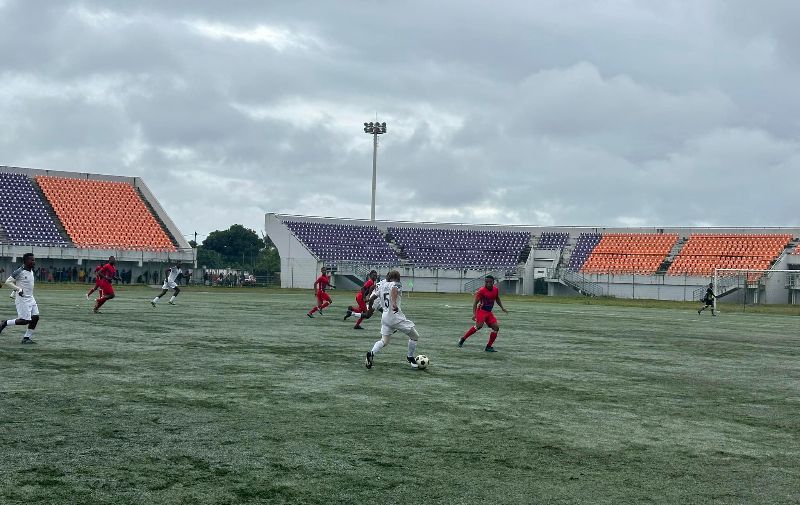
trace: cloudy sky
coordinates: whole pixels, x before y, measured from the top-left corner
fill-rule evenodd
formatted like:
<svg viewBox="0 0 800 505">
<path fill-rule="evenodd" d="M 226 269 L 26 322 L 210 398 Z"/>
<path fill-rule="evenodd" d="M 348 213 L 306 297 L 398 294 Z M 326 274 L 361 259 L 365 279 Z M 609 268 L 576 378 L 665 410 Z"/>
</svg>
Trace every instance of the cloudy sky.
<svg viewBox="0 0 800 505">
<path fill-rule="evenodd" d="M 557 225 L 797 225 L 800 196 L 800 69 L 800 2 L 733 0 L 484 1 L 452 0 L 394 2 L 356 1 L 100 1 L 0 0 L 0 164 L 143 177 L 184 233 L 205 233 L 238 222 L 261 231 L 265 212 L 369 218 L 372 139 L 363 133 L 363 121 L 387 121 L 389 132 L 379 140 L 378 219 Z"/>
</svg>

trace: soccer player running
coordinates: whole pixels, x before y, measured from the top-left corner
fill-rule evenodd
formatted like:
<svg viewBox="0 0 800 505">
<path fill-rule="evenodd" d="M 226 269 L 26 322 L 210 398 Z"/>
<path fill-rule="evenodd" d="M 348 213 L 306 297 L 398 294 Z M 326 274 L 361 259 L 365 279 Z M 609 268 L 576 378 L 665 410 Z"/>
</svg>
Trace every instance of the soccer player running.
<svg viewBox="0 0 800 505">
<path fill-rule="evenodd" d="M 180 292 L 177 282 L 183 275 L 180 262 L 177 262 L 175 266 L 166 270 L 166 274 L 164 282 L 162 286 L 162 292 L 151 301 L 151 305 L 155 308 L 158 302 L 168 291 L 170 289 L 174 290 L 173 294 L 168 302 L 171 305 L 175 305 L 175 300 Z"/>
<path fill-rule="evenodd" d="M 708 287 L 704 296 L 701 301 L 705 304 L 697 311 L 699 316 L 707 308 L 711 307 L 712 316 L 716 316 L 714 305 L 714 300 L 717 298 L 713 291 L 713 283 L 709 283 Z"/>
<path fill-rule="evenodd" d="M 407 362 L 414 368 L 418 368 L 414 355 L 419 337 L 418 333 L 413 322 L 406 317 L 401 308 L 402 292 L 402 285 L 400 281 L 400 273 L 394 269 L 386 275 L 386 282 L 380 284 L 380 290 L 376 295 L 384 309 L 381 322 L 381 339 L 375 342 L 371 350 L 366 353 L 365 368 L 372 368 L 375 355 L 390 343 L 391 335 L 398 330 L 409 337 L 407 355 Z"/>
<path fill-rule="evenodd" d="M 96 299 L 93 311 L 95 313 L 99 313 L 99 309 L 108 301 L 116 297 L 112 284 L 113 280 L 118 279 L 117 272 L 115 265 L 116 261 L 114 256 L 110 256 L 108 262 L 97 270 L 96 269 L 97 279 L 101 295 Z"/>
<path fill-rule="evenodd" d="M 308 318 L 313 318 L 313 313 L 319 311 L 320 315 L 324 315 L 322 311 L 330 305 L 333 304 L 331 298 L 326 291 L 330 284 L 330 276 L 328 275 L 328 271 L 326 267 L 322 267 L 321 274 L 314 283 L 314 288 L 317 301 L 317 305 L 310 310 L 307 314 Z"/>
<path fill-rule="evenodd" d="M 366 300 L 369 300 L 375 288 L 378 277 L 378 273 L 374 270 L 369 272 L 368 278 L 356 296 L 357 307 L 348 307 L 344 320 L 352 316 L 358 318 L 353 329 L 362 330 L 361 323 L 364 319 L 369 319 L 372 315 L 374 311 L 368 308 Z"/>
<path fill-rule="evenodd" d="M 87 302 L 89 300 L 91 296 L 96 290 L 100 289 L 99 282 L 100 278 L 97 274 L 97 272 L 103 267 L 99 265 L 95 268 L 95 283 L 94 287 L 89 290 L 86 295 Z M 102 296 L 102 292 L 101 290 L 100 296 Z"/>
<path fill-rule="evenodd" d="M 476 292 L 473 307 L 473 320 L 476 324 L 468 330 L 458 342 L 458 347 L 461 348 L 469 337 L 478 331 L 486 324 L 492 329 L 488 342 L 485 348 L 485 352 L 497 352 L 492 346 L 498 336 L 499 328 L 497 320 L 492 311 L 495 303 L 501 308 L 504 313 L 508 312 L 503 306 L 499 296 L 499 289 L 494 284 L 496 279 L 492 276 L 488 274 L 485 278 L 485 285 Z"/>
<path fill-rule="evenodd" d="M 5 284 L 16 292 L 15 302 L 17 313 L 17 319 L 3 320 L 0 324 L 0 334 L 7 326 L 27 326 L 27 329 L 20 344 L 35 344 L 36 342 L 32 339 L 34 332 L 39 320 L 39 311 L 37 303 L 33 295 L 35 258 L 33 253 L 25 253 L 22 258 L 23 266 L 17 269 L 5 280 Z"/>
</svg>

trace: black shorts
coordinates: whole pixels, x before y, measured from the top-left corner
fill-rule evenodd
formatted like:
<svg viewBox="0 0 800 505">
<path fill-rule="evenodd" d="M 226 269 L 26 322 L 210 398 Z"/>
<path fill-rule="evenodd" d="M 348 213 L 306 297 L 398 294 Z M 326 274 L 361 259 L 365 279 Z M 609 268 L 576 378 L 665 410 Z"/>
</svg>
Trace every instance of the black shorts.
<svg viewBox="0 0 800 505">
<path fill-rule="evenodd" d="M 713 304 L 713 299 L 703 299 L 705 300 L 701 300 L 705 303 L 705 306 L 712 306 Z"/>
</svg>

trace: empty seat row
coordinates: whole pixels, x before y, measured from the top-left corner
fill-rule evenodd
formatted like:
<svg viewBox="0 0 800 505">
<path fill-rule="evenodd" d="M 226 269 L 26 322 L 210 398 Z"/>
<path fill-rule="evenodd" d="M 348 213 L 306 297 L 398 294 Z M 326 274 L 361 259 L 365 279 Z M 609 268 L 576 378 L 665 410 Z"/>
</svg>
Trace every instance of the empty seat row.
<svg viewBox="0 0 800 505">
<path fill-rule="evenodd" d="M 328 223 L 312 223 L 287 220 L 284 224 L 309 250 L 321 260 L 327 263 L 335 263 L 339 261 L 357 261 L 375 264 L 395 264 L 399 259 L 384 239 L 380 231 L 375 226 L 349 225 L 343 225 Z"/>
<path fill-rule="evenodd" d="M 65 247 L 70 243 L 60 232 L 53 218 L 31 180 L 25 174 L 5 173 L 0 173 L 0 222 L 10 242 L 16 245 L 43 245 L 61 247 Z"/>
<path fill-rule="evenodd" d="M 790 234 L 692 234 L 667 272 L 671 275 L 692 275 L 707 276 L 712 275 L 716 268 L 747 269 L 768 269 L 792 239 Z"/>
<path fill-rule="evenodd" d="M 160 225 L 138 193 L 132 185 L 122 182 L 101 181 L 47 176 L 36 176 L 36 180 L 75 244 L 80 247 L 104 247 L 121 249 L 175 251 L 174 243 Z"/>
<path fill-rule="evenodd" d="M 645 275 L 651 275 L 656 272 L 678 240 L 678 234 L 621 234 L 610 233 L 602 235 L 590 254 L 581 267 L 581 271 L 588 273 L 635 273 Z"/>
<path fill-rule="evenodd" d="M 530 234 L 526 232 L 434 228 L 414 227 L 391 227 L 387 230 L 394 240 L 407 256 L 409 261 L 418 266 L 441 268 L 471 268 L 516 267 L 523 248 L 530 242 Z"/>
</svg>

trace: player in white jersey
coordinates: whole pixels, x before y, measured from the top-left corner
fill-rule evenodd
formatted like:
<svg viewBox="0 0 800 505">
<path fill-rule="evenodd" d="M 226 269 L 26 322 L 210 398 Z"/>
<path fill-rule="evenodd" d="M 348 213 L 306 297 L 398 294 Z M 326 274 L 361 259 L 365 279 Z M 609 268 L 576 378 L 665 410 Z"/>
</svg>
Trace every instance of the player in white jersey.
<svg viewBox="0 0 800 505">
<path fill-rule="evenodd" d="M 407 360 L 414 369 L 418 367 L 414 355 L 419 335 L 413 322 L 408 319 L 402 311 L 401 303 L 402 297 L 402 285 L 400 281 L 400 273 L 395 270 L 388 272 L 385 282 L 378 283 L 377 299 L 384 309 L 381 320 L 381 339 L 375 342 L 371 350 L 366 353 L 365 368 L 372 368 L 375 355 L 382 349 L 390 343 L 391 335 L 398 330 L 409 337 L 407 355 Z"/>
<path fill-rule="evenodd" d="M 168 303 L 175 306 L 175 298 L 180 294 L 180 289 L 177 284 L 177 281 L 182 277 L 183 273 L 181 267 L 181 263 L 177 262 L 175 266 L 168 269 L 165 276 L 164 282 L 162 286 L 162 292 L 151 301 L 151 305 L 155 307 L 159 300 L 167 293 L 169 289 L 173 289 L 174 292 Z"/>
<path fill-rule="evenodd" d="M 22 258 L 23 262 L 23 266 L 14 271 L 10 277 L 5 280 L 5 284 L 13 289 L 17 294 L 15 301 L 17 312 L 17 319 L 3 320 L 0 324 L 0 334 L 7 326 L 28 326 L 21 343 L 24 344 L 34 344 L 36 343 L 32 338 L 39 319 L 39 308 L 33 295 L 34 283 L 34 275 L 35 259 L 33 253 L 25 253 Z"/>
</svg>

